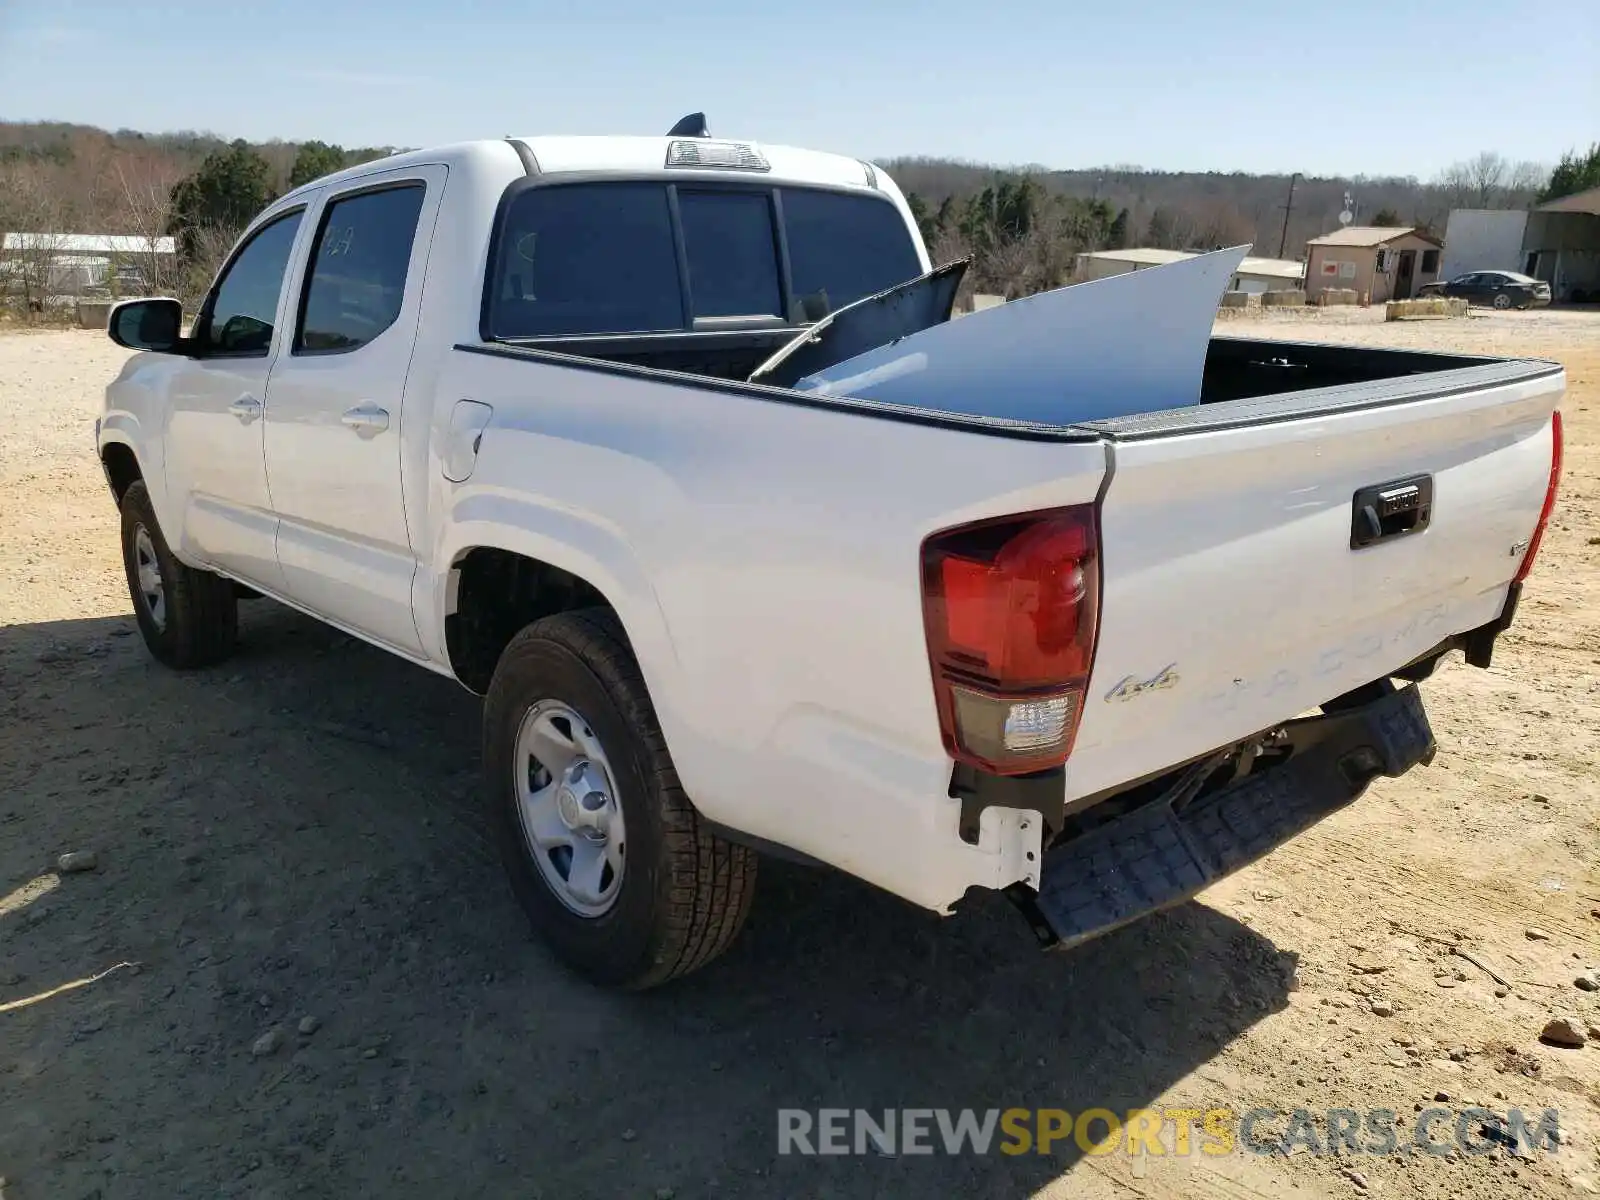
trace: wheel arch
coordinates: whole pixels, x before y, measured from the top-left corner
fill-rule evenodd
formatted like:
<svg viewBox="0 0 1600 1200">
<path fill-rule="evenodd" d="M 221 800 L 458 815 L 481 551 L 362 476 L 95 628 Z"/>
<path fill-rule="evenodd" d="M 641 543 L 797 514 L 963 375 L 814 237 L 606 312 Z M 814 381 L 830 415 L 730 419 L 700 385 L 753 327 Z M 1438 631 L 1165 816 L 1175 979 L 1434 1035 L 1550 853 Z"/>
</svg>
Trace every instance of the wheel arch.
<svg viewBox="0 0 1600 1200">
<path fill-rule="evenodd" d="M 144 479 L 144 473 L 136 451 L 130 443 L 120 440 L 106 440 L 100 448 L 100 457 L 108 484 L 119 505 L 133 483 Z"/>
<path fill-rule="evenodd" d="M 486 693 L 495 667 L 503 650 L 521 629 L 538 619 L 566 612 L 601 606 L 621 618 L 613 602 L 588 579 L 555 563 L 496 545 L 473 545 L 456 553 L 450 562 L 444 617 L 444 644 L 453 673 L 462 684 L 480 696 Z"/>
<path fill-rule="evenodd" d="M 448 554 L 449 567 L 440 581 L 443 591 L 438 610 L 443 617 L 442 644 L 455 677 L 472 692 L 484 694 L 500 654 L 519 630 L 536 620 L 562 612 L 599 607 L 615 613 L 659 709 L 675 672 L 675 659 L 655 594 L 630 556 L 596 554 L 570 545 L 552 545 L 532 536 L 504 529 L 467 538 Z"/>
<path fill-rule="evenodd" d="M 119 507 L 129 486 L 136 480 L 142 480 L 149 492 L 158 519 L 175 550 L 182 544 L 181 507 L 176 510 L 167 491 L 164 448 L 160 439 L 144 437 L 145 426 L 134 412 L 121 406 L 108 412 L 97 421 L 96 449 L 110 489 Z"/>
</svg>

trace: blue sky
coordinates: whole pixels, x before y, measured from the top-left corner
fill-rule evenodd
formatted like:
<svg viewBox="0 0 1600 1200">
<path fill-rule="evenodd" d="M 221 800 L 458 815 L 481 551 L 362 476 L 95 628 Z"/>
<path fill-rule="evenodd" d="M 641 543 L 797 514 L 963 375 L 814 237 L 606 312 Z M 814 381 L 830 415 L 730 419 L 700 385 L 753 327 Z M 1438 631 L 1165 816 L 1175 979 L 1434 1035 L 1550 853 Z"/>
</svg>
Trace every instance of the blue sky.
<svg viewBox="0 0 1600 1200">
<path fill-rule="evenodd" d="M 922 153 L 998 163 L 1066 167 L 1131 163 L 1153 168 L 1430 175 L 1484 149 L 1547 162 L 1600 138 L 1600 9 L 1595 0 L 1387 0 L 1144 0 L 992 4 L 972 0 L 811 0 L 787 5 L 753 0 L 482 1 L 474 0 L 270 0 L 255 4 L 73 0 L 0 0 L 0 118 L 64 120 L 153 131 L 199 128 L 231 137 L 409 145 L 527 133 L 658 133 L 687 111 L 707 110 L 713 133 L 877 157 Z"/>
</svg>

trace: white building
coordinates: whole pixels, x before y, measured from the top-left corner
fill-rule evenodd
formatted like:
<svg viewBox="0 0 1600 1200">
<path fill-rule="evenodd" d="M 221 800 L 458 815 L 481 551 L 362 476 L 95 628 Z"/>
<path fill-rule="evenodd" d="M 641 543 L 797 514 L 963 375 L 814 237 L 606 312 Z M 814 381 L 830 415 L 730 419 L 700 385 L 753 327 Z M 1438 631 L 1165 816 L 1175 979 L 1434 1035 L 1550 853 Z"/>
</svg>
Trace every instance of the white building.
<svg viewBox="0 0 1600 1200">
<path fill-rule="evenodd" d="M 136 277 L 150 274 L 152 267 L 165 278 L 176 262 L 176 241 L 173 237 L 10 232 L 0 235 L 0 262 L 9 276 L 20 277 L 24 274 L 23 260 L 48 260 L 48 266 L 28 274 L 52 296 L 71 296 L 111 286 L 113 269 L 121 270 L 131 291 L 142 291 Z M 155 281 L 145 280 L 143 285 L 152 287 Z"/>
<path fill-rule="evenodd" d="M 1191 252 L 1150 248 L 1123 249 L 1081 253 L 1075 257 L 1074 282 L 1084 282 L 1185 260 L 1197 256 Z M 1295 261 L 1247 256 L 1230 282 L 1229 290 L 1257 293 L 1299 289 L 1302 285 L 1305 265 Z"/>
<path fill-rule="evenodd" d="M 1550 283 L 1557 302 L 1600 302 L 1600 187 L 1541 204 L 1531 211 L 1458 209 L 1449 213 L 1442 278 L 1452 278 L 1471 271 L 1499 270 L 1523 273 Z"/>
<path fill-rule="evenodd" d="M 1523 243 L 1528 214 L 1525 210 L 1457 209 L 1449 214 L 1446 233 L 1441 278 L 1450 279 L 1472 271 L 1495 270 L 1522 272 L 1524 265 Z"/>
</svg>

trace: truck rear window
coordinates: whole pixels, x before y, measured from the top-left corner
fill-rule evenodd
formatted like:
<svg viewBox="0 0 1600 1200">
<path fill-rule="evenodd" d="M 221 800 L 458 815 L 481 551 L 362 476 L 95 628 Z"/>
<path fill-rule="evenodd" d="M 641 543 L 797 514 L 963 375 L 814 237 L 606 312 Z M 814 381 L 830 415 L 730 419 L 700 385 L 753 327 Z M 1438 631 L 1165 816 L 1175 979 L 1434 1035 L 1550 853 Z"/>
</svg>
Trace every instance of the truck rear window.
<svg viewBox="0 0 1600 1200">
<path fill-rule="evenodd" d="M 624 182 L 518 185 L 504 208 L 491 269 L 486 335 L 506 339 L 693 330 L 696 318 L 808 321 L 922 273 L 916 249 L 898 209 L 884 197 L 796 188 Z"/>
<path fill-rule="evenodd" d="M 680 188 L 678 197 L 688 264 L 690 290 L 695 317 L 727 317 L 747 315 L 782 316 L 783 312 L 777 250 L 769 195 L 762 191 L 693 191 Z"/>
<path fill-rule="evenodd" d="M 512 202 L 502 231 L 493 308 L 496 337 L 552 336 L 587 333 L 681 330 L 685 320 L 668 198 L 664 189 L 656 185 L 619 183 L 531 189 Z"/>
<path fill-rule="evenodd" d="M 900 213 L 893 205 L 860 196 L 801 189 L 784 189 L 782 194 L 784 223 L 791 262 L 793 292 L 803 301 L 816 296 L 825 299 L 824 313 L 921 275 L 920 265 Z"/>
</svg>

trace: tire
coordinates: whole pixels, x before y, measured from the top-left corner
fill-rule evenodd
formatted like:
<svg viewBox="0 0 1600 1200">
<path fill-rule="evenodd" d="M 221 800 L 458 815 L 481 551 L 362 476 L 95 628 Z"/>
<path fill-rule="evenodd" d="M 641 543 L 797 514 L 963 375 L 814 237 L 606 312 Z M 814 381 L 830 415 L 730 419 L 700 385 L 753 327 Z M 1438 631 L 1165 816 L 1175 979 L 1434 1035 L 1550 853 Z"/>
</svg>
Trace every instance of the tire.
<svg viewBox="0 0 1600 1200">
<path fill-rule="evenodd" d="M 1492 305 L 1495 309 L 1503 311 L 1509 309 L 1512 304 L 1510 296 L 1504 292 L 1493 296 Z"/>
<path fill-rule="evenodd" d="M 237 606 L 233 582 L 208 571 L 187 567 L 173 555 L 157 522 L 145 483 L 141 479 L 128 487 L 121 502 L 121 536 L 123 557 L 134 613 L 145 644 L 156 659 L 169 667 L 184 670 L 214 665 L 231 656 L 237 642 Z M 152 594 L 146 586 L 154 580 L 158 590 Z"/>
<path fill-rule="evenodd" d="M 550 616 L 524 628 L 508 645 L 497 664 L 484 704 L 483 758 L 492 829 L 514 892 L 537 934 L 564 963 L 594 983 L 634 990 L 651 988 L 703 967 L 730 946 L 746 919 L 755 890 L 756 854 L 708 830 L 682 790 L 638 666 L 615 614 L 599 608 Z M 592 887 L 575 887 L 580 849 L 592 865 L 596 853 L 622 866 L 596 868 Z M 587 826 L 575 792 L 605 830 Z M 551 758 L 560 768 L 552 773 L 537 754 Z M 585 833 L 572 833 L 574 815 Z M 560 784 L 575 779 L 564 798 Z"/>
</svg>

